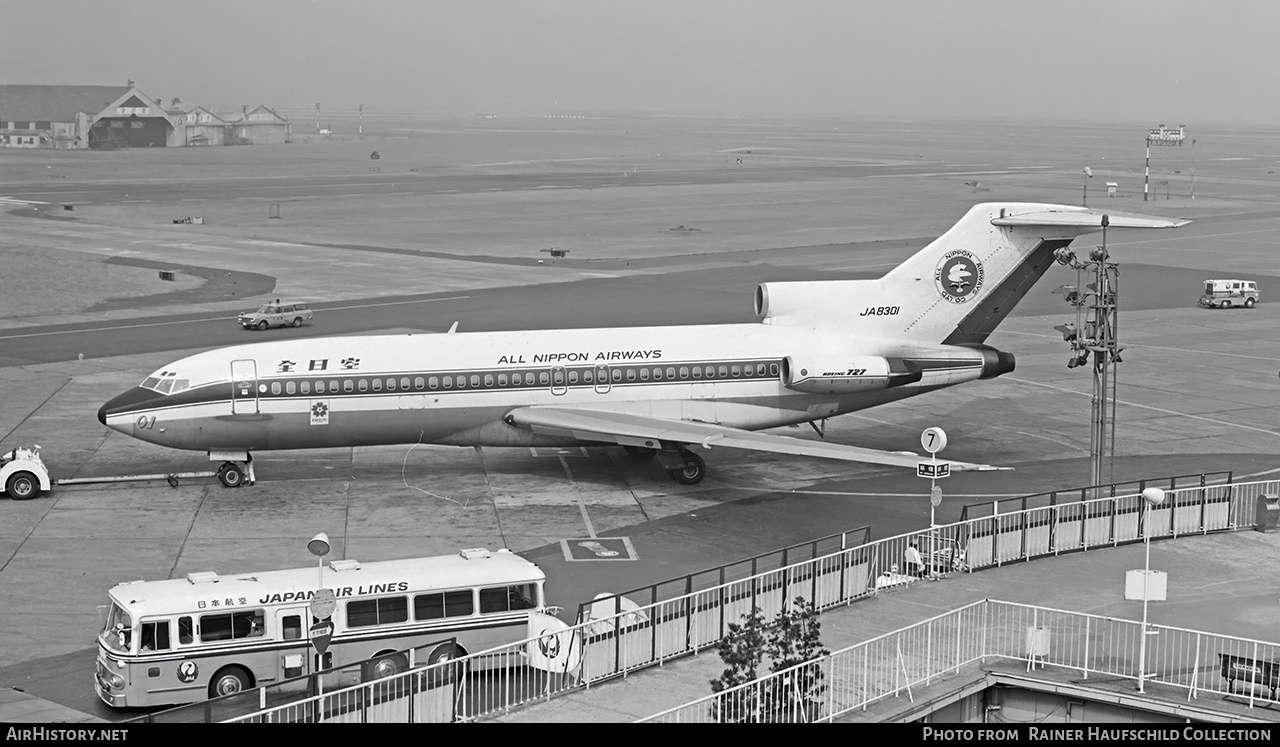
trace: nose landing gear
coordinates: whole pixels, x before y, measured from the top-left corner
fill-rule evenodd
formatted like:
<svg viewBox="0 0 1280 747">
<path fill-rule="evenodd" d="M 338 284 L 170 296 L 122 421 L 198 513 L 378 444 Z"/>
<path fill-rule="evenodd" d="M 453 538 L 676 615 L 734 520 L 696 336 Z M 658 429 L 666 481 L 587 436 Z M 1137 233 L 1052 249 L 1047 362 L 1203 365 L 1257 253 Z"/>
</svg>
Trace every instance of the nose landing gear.
<svg viewBox="0 0 1280 747">
<path fill-rule="evenodd" d="M 229 460 L 224 462 L 215 473 L 218 479 L 226 488 L 235 488 L 245 484 L 253 485 L 255 480 L 251 454 L 245 453 L 245 458 L 243 462 Z M 215 456 L 211 454 L 211 458 L 220 458 Z"/>
</svg>

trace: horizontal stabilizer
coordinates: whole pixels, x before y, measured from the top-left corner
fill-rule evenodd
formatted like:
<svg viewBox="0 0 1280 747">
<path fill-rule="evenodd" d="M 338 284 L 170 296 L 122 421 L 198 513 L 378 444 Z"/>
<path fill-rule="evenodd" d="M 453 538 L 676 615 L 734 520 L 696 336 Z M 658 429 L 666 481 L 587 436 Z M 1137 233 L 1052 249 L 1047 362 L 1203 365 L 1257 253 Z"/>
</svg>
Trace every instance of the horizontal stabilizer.
<svg viewBox="0 0 1280 747">
<path fill-rule="evenodd" d="M 664 442 L 668 444 L 698 444 L 707 448 L 722 447 L 834 459 L 915 469 L 917 464 L 929 458 L 909 452 L 892 452 L 825 442 L 817 442 L 706 423 L 674 420 L 625 413 L 575 408 L 531 406 L 514 409 L 506 417 L 507 423 L 531 430 L 536 433 L 606 443 L 657 448 Z M 1010 469 L 988 465 L 951 461 L 951 471 L 984 471 Z"/>
<path fill-rule="evenodd" d="M 1034 227 L 1092 228 L 1099 231 L 1102 229 L 1102 218 L 1106 217 L 1110 228 L 1176 228 L 1187 224 L 1191 221 L 1152 216 L 1116 214 L 1082 208 L 1072 210 L 1065 208 L 1046 210 L 998 217 L 991 221 L 993 225 L 1001 226 Z"/>
</svg>

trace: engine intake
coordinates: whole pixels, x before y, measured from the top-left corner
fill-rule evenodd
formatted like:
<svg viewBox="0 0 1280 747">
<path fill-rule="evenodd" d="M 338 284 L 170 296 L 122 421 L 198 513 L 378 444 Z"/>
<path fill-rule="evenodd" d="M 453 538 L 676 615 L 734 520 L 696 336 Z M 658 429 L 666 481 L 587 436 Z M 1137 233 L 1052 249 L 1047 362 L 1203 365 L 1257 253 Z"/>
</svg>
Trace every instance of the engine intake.
<svg viewBox="0 0 1280 747">
<path fill-rule="evenodd" d="M 811 356 L 787 356 L 782 360 L 781 375 L 782 382 L 787 388 L 808 393 L 833 394 L 847 394 L 889 388 L 920 381 L 923 373 L 920 368 L 906 361 L 876 356 L 854 356 L 835 359 L 817 359 Z"/>
</svg>

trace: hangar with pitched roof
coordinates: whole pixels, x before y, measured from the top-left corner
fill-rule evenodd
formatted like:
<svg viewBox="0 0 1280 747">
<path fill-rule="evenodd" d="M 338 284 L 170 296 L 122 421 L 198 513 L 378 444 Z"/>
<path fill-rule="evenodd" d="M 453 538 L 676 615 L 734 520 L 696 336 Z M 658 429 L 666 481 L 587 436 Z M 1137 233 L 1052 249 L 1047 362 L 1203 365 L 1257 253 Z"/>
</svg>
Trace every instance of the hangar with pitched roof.
<svg viewBox="0 0 1280 747">
<path fill-rule="evenodd" d="M 110 149 L 148 147 L 286 143 L 290 139 L 291 125 L 286 117 L 265 106 L 245 107 L 238 117 L 221 115 L 201 106 L 182 108 L 175 98 L 170 108 L 141 91 L 130 81 L 128 86 L 84 86 L 0 85 L 0 148 Z"/>
</svg>

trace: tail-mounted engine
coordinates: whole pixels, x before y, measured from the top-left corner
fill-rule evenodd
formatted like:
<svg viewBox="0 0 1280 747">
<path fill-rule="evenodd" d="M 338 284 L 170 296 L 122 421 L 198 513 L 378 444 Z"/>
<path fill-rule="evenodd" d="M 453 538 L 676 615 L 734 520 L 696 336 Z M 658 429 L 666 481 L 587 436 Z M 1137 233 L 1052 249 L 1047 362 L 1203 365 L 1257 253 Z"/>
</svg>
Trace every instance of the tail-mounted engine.
<svg viewBox="0 0 1280 747">
<path fill-rule="evenodd" d="M 871 356 L 844 356 L 828 358 L 819 358 L 807 355 L 785 356 L 780 367 L 782 384 L 791 389 L 808 393 L 833 394 L 846 394 L 894 387 L 921 381 L 922 369 L 905 360 Z"/>
</svg>

